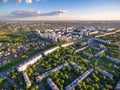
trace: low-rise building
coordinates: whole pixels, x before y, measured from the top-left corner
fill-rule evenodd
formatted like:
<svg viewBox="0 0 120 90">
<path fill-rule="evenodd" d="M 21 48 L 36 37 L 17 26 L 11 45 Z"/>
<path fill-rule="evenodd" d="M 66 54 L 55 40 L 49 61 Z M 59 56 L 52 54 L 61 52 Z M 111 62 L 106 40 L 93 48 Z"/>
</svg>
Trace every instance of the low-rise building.
<svg viewBox="0 0 120 90">
<path fill-rule="evenodd" d="M 61 47 L 57 46 L 55 47 L 54 47 L 44 51 L 43 53 L 45 56 L 56 51 L 56 50 L 60 48 Z"/>
<path fill-rule="evenodd" d="M 105 52 L 107 49 L 102 49 L 104 50 L 101 50 L 95 54 L 95 57 L 97 57 L 101 54 Z"/>
<path fill-rule="evenodd" d="M 79 49 L 78 49 L 75 51 L 76 53 L 85 49 L 89 47 L 87 46 L 84 47 Z"/>
<path fill-rule="evenodd" d="M 72 88 L 76 87 L 80 81 L 84 80 L 89 74 L 93 72 L 94 69 L 90 68 L 92 69 L 90 69 L 85 72 L 80 76 L 71 83 L 65 87 L 65 90 L 72 90 Z"/>
<path fill-rule="evenodd" d="M 115 32 L 118 33 L 116 32 L 120 32 L 120 30 L 116 30 Z"/>
<path fill-rule="evenodd" d="M 114 90 L 120 90 L 120 81 L 119 81 L 116 86 Z"/>
<path fill-rule="evenodd" d="M 47 82 L 52 90 L 59 90 L 59 89 L 53 81 L 49 78 L 48 77 Z"/>
<path fill-rule="evenodd" d="M 52 73 L 59 70 L 68 65 L 68 63 L 65 63 L 52 69 L 44 73 L 39 76 L 36 77 L 36 81 L 38 82 L 38 81 L 43 79 L 44 78 L 48 76 Z"/>
<path fill-rule="evenodd" d="M 81 67 L 75 63 L 74 62 L 70 62 L 70 65 L 81 70 L 82 70 L 82 67 Z"/>
<path fill-rule="evenodd" d="M 94 55 L 87 52 L 83 52 L 83 54 L 87 56 L 92 58 Z"/>
<path fill-rule="evenodd" d="M 110 78 L 113 78 L 113 75 L 101 69 L 96 67 L 95 69 L 99 71 L 104 75 Z"/>
<path fill-rule="evenodd" d="M 3 50 L 1 53 L 0 51 L 0 55 L 1 55 L 5 52 Z"/>
<path fill-rule="evenodd" d="M 111 57 L 107 55 L 106 54 L 106 58 L 112 61 L 120 64 L 120 60 L 116 58 Z"/>
<path fill-rule="evenodd" d="M 74 44 L 74 42 L 72 42 L 65 44 L 61 45 L 61 47 L 65 47 L 70 46 Z"/>
<path fill-rule="evenodd" d="M 23 71 L 25 71 L 29 66 L 34 64 L 35 63 L 40 59 L 42 58 L 42 55 L 41 54 L 37 54 L 32 57 L 23 62 L 16 67 L 18 72 Z"/>
<path fill-rule="evenodd" d="M 110 33 L 105 33 L 101 35 L 97 35 L 95 36 L 96 38 L 105 36 L 109 35 L 116 34 L 116 32 L 108 32 Z"/>
<path fill-rule="evenodd" d="M 116 34 L 116 32 L 110 32 L 108 33 L 104 33 L 104 36 L 109 35 Z"/>
<path fill-rule="evenodd" d="M 105 40 L 94 38 L 94 41 L 96 41 L 106 44 L 111 44 L 111 42 Z"/>
<path fill-rule="evenodd" d="M 23 75 L 23 77 L 27 86 L 31 86 L 31 82 L 26 72 L 24 72 Z"/>
<path fill-rule="evenodd" d="M 93 46 L 91 46 L 91 48 L 97 50 L 97 51 L 101 49 L 100 48 Z"/>
<path fill-rule="evenodd" d="M 91 32 L 90 30 L 89 35 L 95 34 L 98 34 L 98 31 L 96 30 L 92 31 Z"/>
</svg>

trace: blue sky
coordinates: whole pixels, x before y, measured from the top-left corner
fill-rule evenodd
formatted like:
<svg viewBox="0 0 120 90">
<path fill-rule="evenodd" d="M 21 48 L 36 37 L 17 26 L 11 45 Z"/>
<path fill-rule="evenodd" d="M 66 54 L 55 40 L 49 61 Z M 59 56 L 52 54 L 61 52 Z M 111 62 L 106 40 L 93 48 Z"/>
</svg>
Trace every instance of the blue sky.
<svg viewBox="0 0 120 90">
<path fill-rule="evenodd" d="M 18 19 L 25 20 L 39 20 L 37 19 L 44 20 L 44 19 L 47 20 L 67 20 L 120 20 L 120 0 L 27 0 L 29 1 L 21 0 L 7 0 L 9 1 L 4 0 L 0 0 L 0 19 L 10 19 L 14 20 Z"/>
</svg>

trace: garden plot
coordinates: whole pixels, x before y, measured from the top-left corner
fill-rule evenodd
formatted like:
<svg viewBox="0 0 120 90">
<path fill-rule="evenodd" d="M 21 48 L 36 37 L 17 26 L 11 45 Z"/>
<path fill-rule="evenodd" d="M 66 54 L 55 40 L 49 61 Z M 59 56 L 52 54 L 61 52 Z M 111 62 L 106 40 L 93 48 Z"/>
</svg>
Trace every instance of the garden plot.
<svg viewBox="0 0 120 90">
<path fill-rule="evenodd" d="M 15 85 L 9 82 L 6 78 L 2 78 L 1 80 L 0 78 L 0 90 L 20 90 L 20 88 L 19 88 Z"/>
<path fill-rule="evenodd" d="M 114 49 L 110 49 L 106 51 L 106 55 L 111 56 L 109 57 L 115 58 L 120 60 L 120 51 Z"/>
<path fill-rule="evenodd" d="M 70 65 L 67 66 L 63 68 L 59 71 L 57 71 L 54 73 L 53 73 L 49 76 L 52 80 L 58 87 L 60 90 L 62 90 L 73 81 L 83 73 L 83 70 L 80 70 L 75 67 L 74 67 Z"/>
<path fill-rule="evenodd" d="M 113 86 L 114 80 L 113 82 L 109 82 L 112 80 L 109 78 L 108 78 L 99 72 L 100 71 L 94 70 L 87 78 L 78 84 L 75 88 L 75 90 L 81 90 L 79 89 L 88 90 L 112 90 L 114 88 Z"/>
<path fill-rule="evenodd" d="M 114 81 L 117 81 L 117 78 L 119 81 L 120 69 L 119 65 L 120 66 L 118 63 L 113 62 L 108 59 L 104 58 L 106 57 L 101 57 L 98 61 L 98 65 L 96 66 L 114 75 L 113 79 L 114 77 Z"/>
<path fill-rule="evenodd" d="M 108 40 L 112 43 L 114 43 L 119 42 L 120 38 L 120 33 L 116 33 L 116 34 L 106 36 L 100 37 L 100 39 L 107 40 Z"/>
</svg>

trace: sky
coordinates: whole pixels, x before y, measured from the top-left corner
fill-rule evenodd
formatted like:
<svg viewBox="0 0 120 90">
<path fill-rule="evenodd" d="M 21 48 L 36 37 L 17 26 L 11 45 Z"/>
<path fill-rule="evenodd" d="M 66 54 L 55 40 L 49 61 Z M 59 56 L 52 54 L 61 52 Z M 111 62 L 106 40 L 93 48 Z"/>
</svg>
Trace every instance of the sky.
<svg viewBox="0 0 120 90">
<path fill-rule="evenodd" d="M 120 20 L 120 0 L 0 0 L 0 20 Z"/>
</svg>

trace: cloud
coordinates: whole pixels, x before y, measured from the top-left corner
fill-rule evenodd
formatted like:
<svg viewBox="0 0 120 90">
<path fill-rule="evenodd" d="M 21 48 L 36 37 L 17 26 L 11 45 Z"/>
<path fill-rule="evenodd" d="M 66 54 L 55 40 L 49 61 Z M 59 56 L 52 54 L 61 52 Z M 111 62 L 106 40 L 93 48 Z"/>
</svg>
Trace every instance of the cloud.
<svg viewBox="0 0 120 90">
<path fill-rule="evenodd" d="M 23 1 L 21 0 L 12 0 L 17 3 L 21 3 Z"/>
<path fill-rule="evenodd" d="M 12 0 L 12 1 L 17 3 L 21 3 L 23 1 L 21 0 Z M 32 3 L 32 0 L 22 0 L 24 1 L 28 4 Z M 0 0 L 0 2 L 4 2 L 4 3 L 8 1 L 9 0 Z M 39 1 L 40 0 L 38 0 L 38 1 Z M 11 1 L 11 0 L 10 0 L 10 1 Z"/>
<path fill-rule="evenodd" d="M 55 11 L 44 13 L 39 12 L 41 11 L 34 11 L 20 10 L 17 10 L 13 11 L 9 14 L 5 16 L 1 16 L 0 19 L 14 19 L 21 18 L 32 17 L 36 17 L 40 16 L 41 17 L 45 16 L 45 17 L 49 16 L 49 17 L 62 15 L 68 13 L 70 13 L 66 10 Z"/>
<path fill-rule="evenodd" d="M 32 0 L 25 0 L 25 2 L 29 4 L 30 3 L 32 3 Z"/>
<path fill-rule="evenodd" d="M 66 10 L 63 10 L 59 11 L 54 11 L 47 13 L 42 13 L 41 16 L 52 16 L 59 15 L 67 13 L 70 13 Z"/>
<path fill-rule="evenodd" d="M 40 11 L 34 11 L 36 12 L 32 11 L 22 10 L 14 10 L 16 11 L 12 11 L 8 16 L 13 17 L 27 17 L 36 16 L 40 15 Z"/>
<path fill-rule="evenodd" d="M 0 0 L 0 2 L 4 2 L 4 3 L 8 1 L 9 0 Z"/>
</svg>

